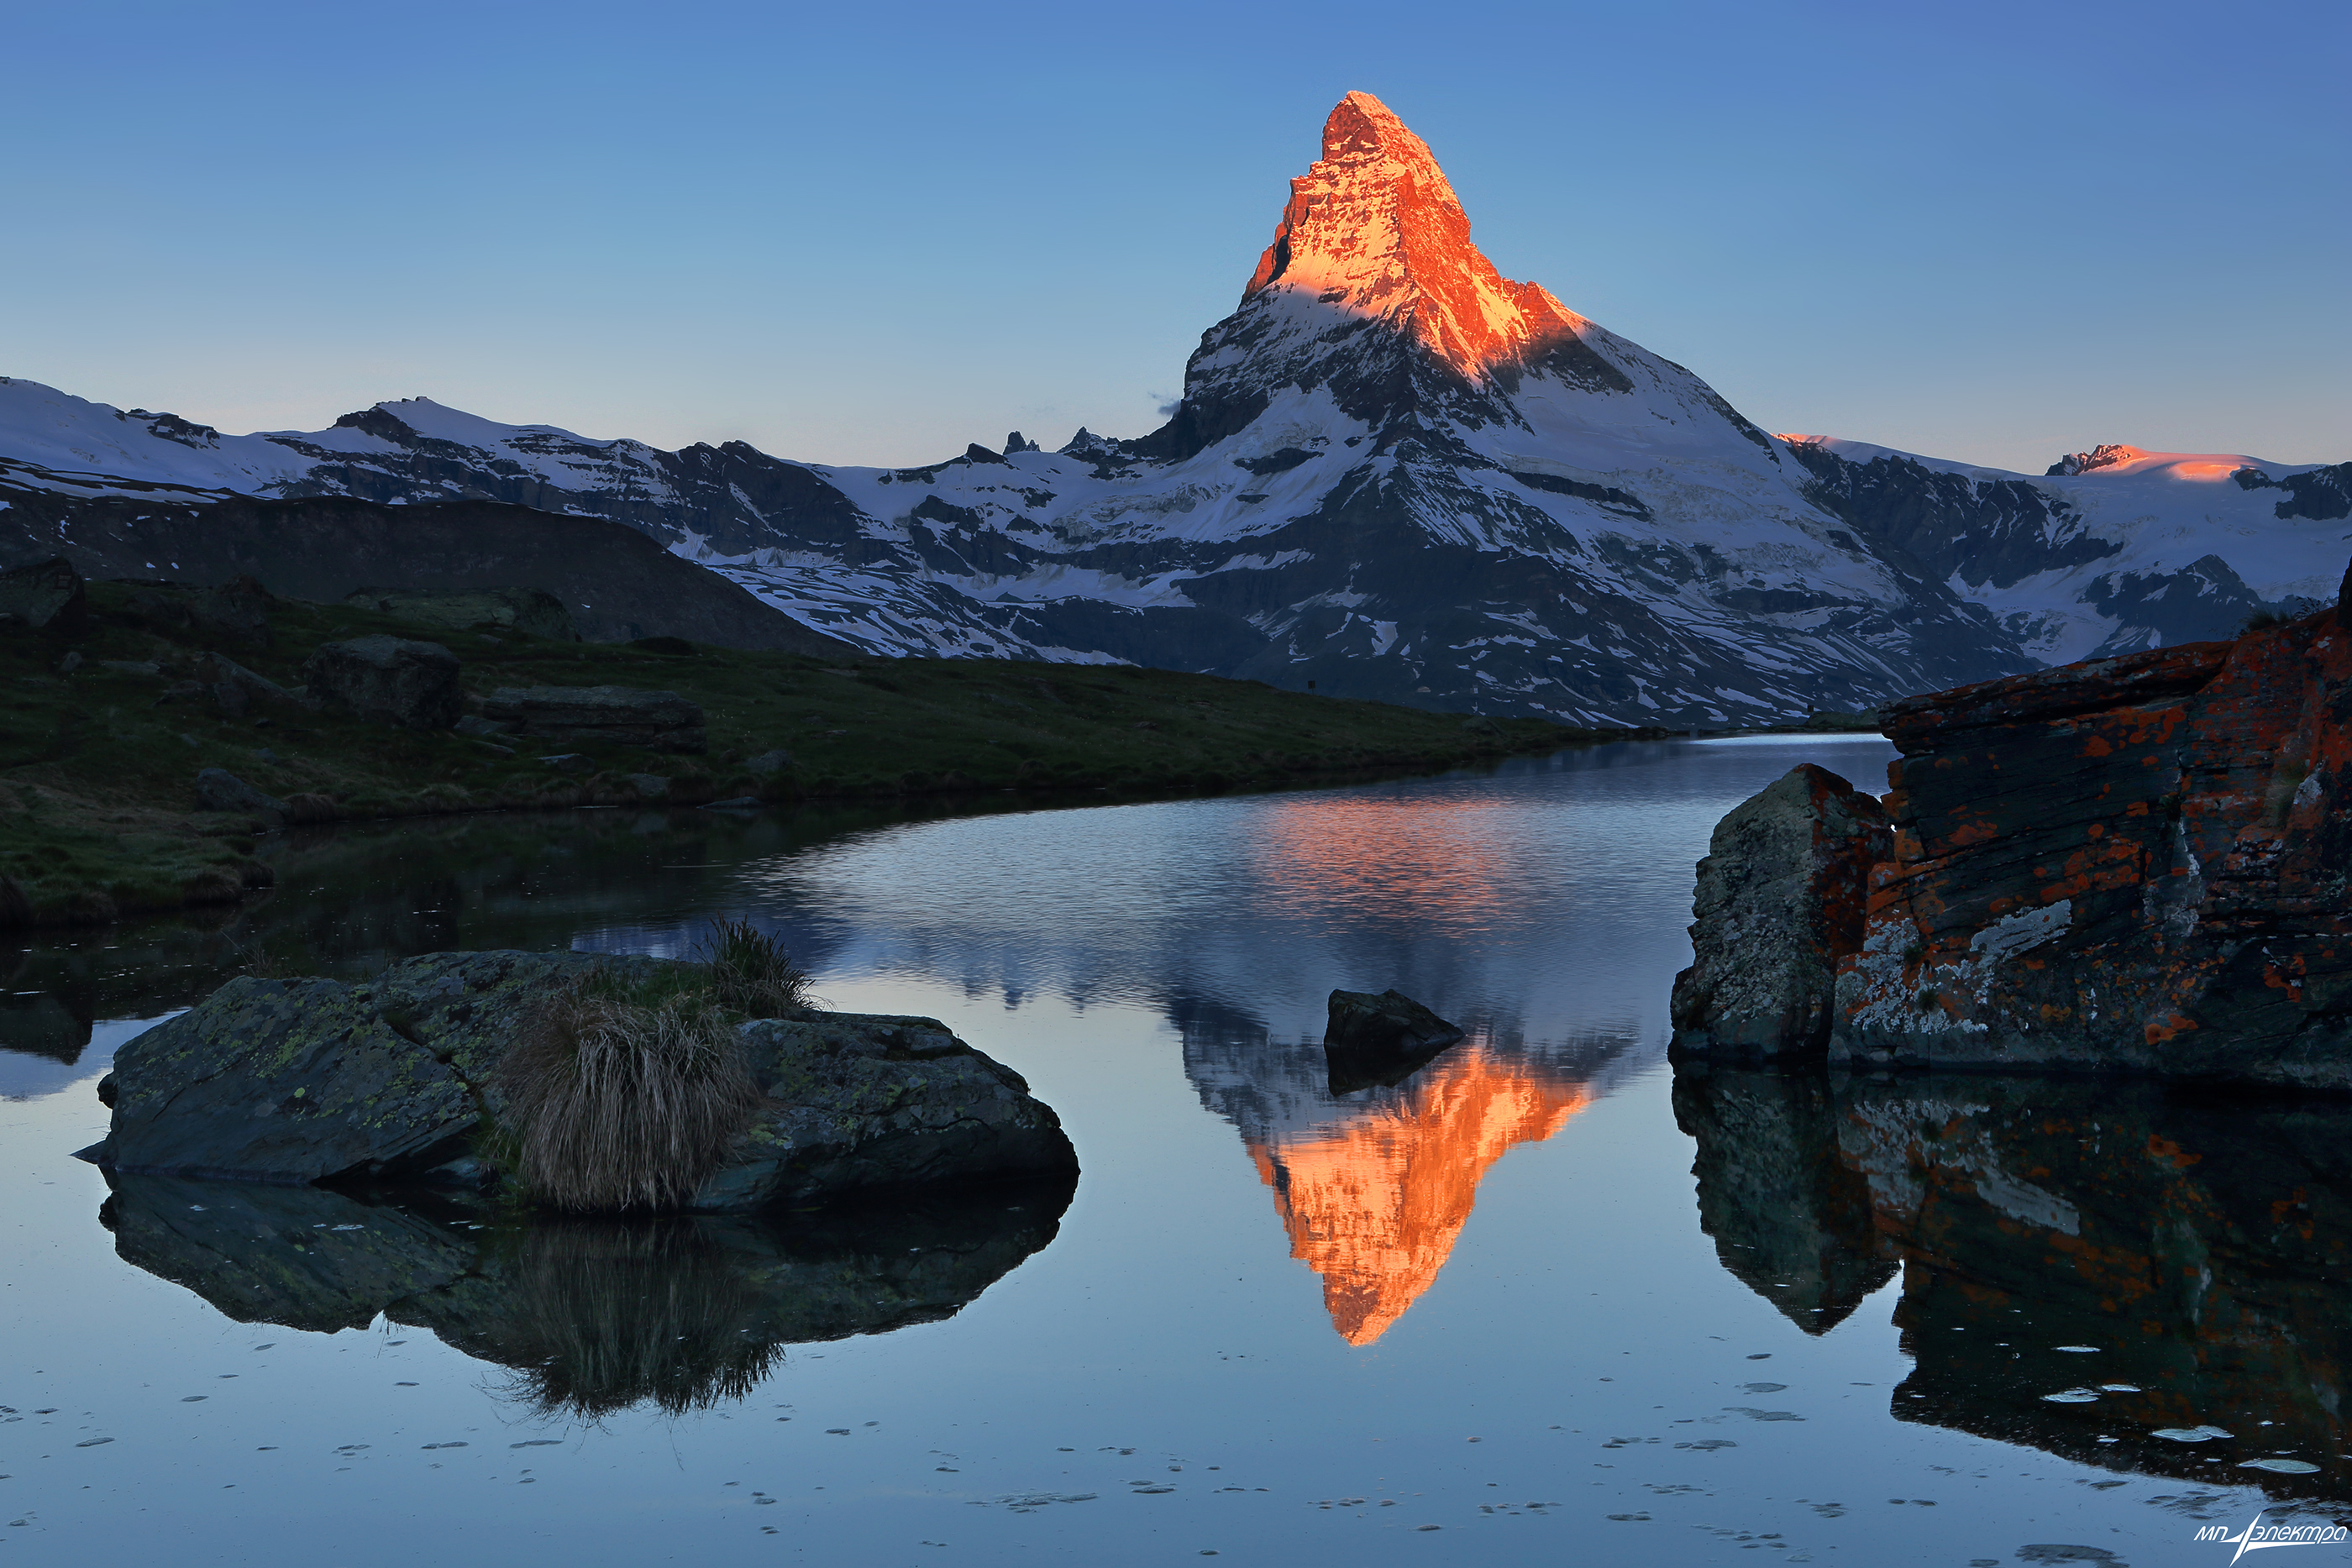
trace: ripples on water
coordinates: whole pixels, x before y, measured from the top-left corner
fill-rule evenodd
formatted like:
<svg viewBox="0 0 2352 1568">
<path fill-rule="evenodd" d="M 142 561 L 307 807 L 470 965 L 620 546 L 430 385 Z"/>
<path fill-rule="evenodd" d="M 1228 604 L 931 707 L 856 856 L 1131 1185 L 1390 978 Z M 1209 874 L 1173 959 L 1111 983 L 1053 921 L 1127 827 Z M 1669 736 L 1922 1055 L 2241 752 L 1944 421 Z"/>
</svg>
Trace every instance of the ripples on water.
<svg viewBox="0 0 2352 1568">
<path fill-rule="evenodd" d="M 1159 1561 L 1700 1562 L 1758 1551 L 1801 1562 L 2218 1562 L 2193 1532 L 2276 1499 L 2336 1499 L 2352 1114 L 2335 1105 L 2195 1107 L 2147 1088 L 1981 1079 L 1878 1082 L 1664 1070 L 1666 989 L 1687 954 L 1691 866 L 1721 813 L 1801 758 L 1877 787 L 1883 741 L 1813 738 L 1602 747 L 1474 776 L 1328 791 L 955 818 L 578 813 L 548 823 L 486 819 L 310 836 L 279 850 L 280 893 L 250 910 L 41 944 L 0 961 L 0 1150 L 9 1156 L 0 1409 L 0 1550 L 93 1561 L 241 1562 L 299 1532 L 301 1561 L 404 1563 L 423 1551 L 470 1560 Z M 501 946 L 681 953 L 722 914 L 783 933 L 837 1006 L 934 1015 L 1021 1071 L 1066 1119 L 1085 1166 L 1077 1188 L 987 1188 L 757 1218 L 516 1225 L 379 1195 L 101 1177 L 63 1156 L 102 1128 L 89 1086 L 116 1043 L 246 966 L 362 976 L 404 952 Z M 1394 1082 L 1336 1079 L 1318 1044 L 1328 990 L 1395 986 L 1466 1027 L 1469 1039 Z"/>
</svg>

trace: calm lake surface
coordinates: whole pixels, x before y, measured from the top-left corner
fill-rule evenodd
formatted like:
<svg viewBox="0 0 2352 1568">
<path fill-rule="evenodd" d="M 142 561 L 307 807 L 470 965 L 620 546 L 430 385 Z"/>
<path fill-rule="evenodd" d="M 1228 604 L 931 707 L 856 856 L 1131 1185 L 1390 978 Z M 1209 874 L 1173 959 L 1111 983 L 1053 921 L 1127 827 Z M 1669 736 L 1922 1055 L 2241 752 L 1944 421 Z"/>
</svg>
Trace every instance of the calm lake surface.
<svg viewBox="0 0 2352 1568">
<path fill-rule="evenodd" d="M 315 835 L 278 849 L 279 891 L 250 910 L 0 951 L 0 1563 L 1678 1563 L 1719 1562 L 2223 1563 L 2201 1529 L 2347 1519 L 2341 1394 L 2352 1349 L 2352 1113 L 2338 1103 L 2218 1103 L 2126 1083 L 1683 1071 L 1665 1063 L 1670 980 L 1687 961 L 1692 866 L 1722 813 L 1801 759 L 1882 789 L 1883 740 L 1811 737 L 1605 747 L 1469 776 L 1332 790 L 932 820 L 601 812 Z M 1021 1072 L 1063 1118 L 1084 1166 L 1079 1181 L 742 1220 L 482 1227 L 478 1217 L 321 1191 L 121 1179 L 70 1157 L 105 1130 L 92 1087 L 116 1046 L 246 965 L 360 977 L 403 953 L 499 946 L 681 954 L 721 915 L 782 932 L 836 1008 L 931 1015 Z M 1471 1038 L 1399 1083 L 1334 1084 L 1318 1044 L 1328 990 L 1396 987 L 1467 1028 Z"/>
</svg>

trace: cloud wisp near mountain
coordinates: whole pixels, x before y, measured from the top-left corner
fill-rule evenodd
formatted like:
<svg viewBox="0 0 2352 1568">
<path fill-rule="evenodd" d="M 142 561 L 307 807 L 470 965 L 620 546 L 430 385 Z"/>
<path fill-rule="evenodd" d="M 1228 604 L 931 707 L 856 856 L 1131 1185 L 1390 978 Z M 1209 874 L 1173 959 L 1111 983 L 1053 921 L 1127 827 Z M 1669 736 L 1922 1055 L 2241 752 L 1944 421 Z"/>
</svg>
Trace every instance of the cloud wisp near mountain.
<svg viewBox="0 0 2352 1568">
<path fill-rule="evenodd" d="M 2089 655 L 2232 632 L 2250 612 L 2332 598 L 2346 554 L 2352 469 L 2103 446 L 2027 477 L 1829 438 L 1766 434 L 1693 373 L 1582 318 L 1538 284 L 1507 280 L 1471 241 L 1469 221 L 1428 148 L 1375 98 L 1352 92 L 1335 108 L 1234 311 L 1203 334 L 1168 423 L 1135 440 L 1080 434 L 1055 454 L 1015 436 L 919 467 L 869 469 L 788 462 L 738 442 L 671 450 L 484 420 L 421 398 L 378 403 L 319 432 L 229 436 L 169 414 L 108 409 L 26 381 L 0 382 L 0 498 L 42 497 L 41 511 L 332 497 L 388 507 L 485 501 L 625 523 L 810 625 L 869 652 L 1140 662 L 1429 706 L 1611 723 L 1714 726 L 1777 721 Z M 0 551 L 35 544 L 0 531 Z"/>
</svg>

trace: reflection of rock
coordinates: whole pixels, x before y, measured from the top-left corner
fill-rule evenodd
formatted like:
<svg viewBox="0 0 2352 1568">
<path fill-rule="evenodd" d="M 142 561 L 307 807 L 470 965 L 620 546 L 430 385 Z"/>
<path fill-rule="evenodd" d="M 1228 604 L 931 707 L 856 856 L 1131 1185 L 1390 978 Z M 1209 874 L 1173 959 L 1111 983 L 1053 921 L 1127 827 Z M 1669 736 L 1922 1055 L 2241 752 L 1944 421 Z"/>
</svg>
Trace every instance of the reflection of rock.
<svg viewBox="0 0 2352 1568">
<path fill-rule="evenodd" d="M 1769 1217 L 1769 1172 L 1786 1168 L 1780 1195 L 1801 1207 L 1832 1154 L 1867 1186 L 1874 1242 L 1844 1226 L 1822 1228 L 1851 1254 L 1838 1268 L 1866 1271 L 1874 1247 L 1900 1260 L 1905 1287 L 1895 1319 L 1916 1366 L 1891 1401 L 1895 1415 L 2102 1463 L 2325 1496 L 2344 1494 L 2352 1333 L 2344 1303 L 2352 1276 L 2352 1104 L 2327 1100 L 2290 1105 L 2185 1102 L 2158 1085 L 1979 1076 L 1788 1083 L 1767 1113 L 1754 1075 L 1677 1083 L 1678 1106 L 1701 1138 L 1701 1207 L 1714 1230 L 1730 1210 L 1767 1239 L 1784 1229 Z M 2271 1456 L 2320 1466 L 2315 1476 L 2275 1476 L 2235 1468 Z M 2186 1445 L 2155 1436 L 2203 1426 L 2234 1435 Z"/>
<path fill-rule="evenodd" d="M 52 1059 L 69 1066 L 78 1061 L 91 1040 L 91 1021 L 77 1015 L 57 997 L 44 995 L 0 998 L 0 1049 L 23 1051 Z"/>
<path fill-rule="evenodd" d="M 1697 1145 L 1694 1168 L 1701 1228 L 1715 1240 L 1722 1265 L 1809 1333 L 1825 1333 L 1893 1276 L 1894 1265 L 1877 1254 L 1868 1189 L 1861 1177 L 1838 1160 L 1836 1113 L 1826 1081 L 1817 1075 L 1701 1068 L 1678 1072 L 1673 1094 L 1678 1124 Z"/>
<path fill-rule="evenodd" d="M 1219 1039 L 1203 1034 L 1186 1039 L 1187 1070 L 1207 1105 L 1235 1122 L 1262 1177 L 1273 1190 L 1296 1256 L 1321 1274 L 1333 1326 L 1352 1344 L 1376 1341 L 1435 1281 L 1472 1210 L 1485 1171 L 1514 1145 L 1549 1138 L 1596 1093 L 1595 1079 L 1612 1050 L 1552 1051 L 1474 1036 L 1399 1085 L 1340 1096 L 1328 1085 L 1322 1051 L 1313 1044 L 1286 1046 L 1250 1037 Z"/>
<path fill-rule="evenodd" d="M 109 1175 L 114 1192 L 102 1213 L 123 1260 L 194 1291 L 232 1318 L 323 1332 L 369 1323 L 378 1314 L 431 1331 L 465 1354 L 513 1369 L 512 1393 L 543 1414 L 593 1417 L 647 1401 L 676 1413 L 742 1396 L 777 1364 L 782 1345 L 887 1331 L 950 1316 L 1053 1239 L 1073 1188 L 1069 1178 L 998 1186 L 772 1221 L 745 1218 L 665 1217 L 478 1227 L 312 1187 L 271 1187 Z"/>
<path fill-rule="evenodd" d="M 388 1303 L 456 1281 L 471 1266 L 475 1251 L 470 1231 L 393 1208 L 373 1207 L 321 1188 L 212 1182 L 109 1173 L 110 1197 L 100 1212 L 123 1260 L 191 1290 L 237 1322 L 270 1322 L 320 1333 L 366 1326 Z"/>
<path fill-rule="evenodd" d="M 459 1157 L 508 1115 L 498 1070 L 562 988 L 594 967 L 643 977 L 665 970 L 664 960 L 495 952 L 426 955 L 395 963 L 368 984 L 237 977 L 191 1010 L 140 1035 L 121 1049 L 100 1094 L 114 1110 L 109 1136 L 91 1155 L 103 1166 L 129 1172 L 289 1182 L 478 1173 L 478 1162 Z M 928 1019 L 814 1012 L 740 1026 L 745 1064 L 766 1098 L 693 1200 L 701 1210 L 746 1210 L 772 1201 L 901 1183 L 1076 1170 L 1075 1155 L 1054 1112 L 1030 1095 L 1019 1076 Z"/>
</svg>

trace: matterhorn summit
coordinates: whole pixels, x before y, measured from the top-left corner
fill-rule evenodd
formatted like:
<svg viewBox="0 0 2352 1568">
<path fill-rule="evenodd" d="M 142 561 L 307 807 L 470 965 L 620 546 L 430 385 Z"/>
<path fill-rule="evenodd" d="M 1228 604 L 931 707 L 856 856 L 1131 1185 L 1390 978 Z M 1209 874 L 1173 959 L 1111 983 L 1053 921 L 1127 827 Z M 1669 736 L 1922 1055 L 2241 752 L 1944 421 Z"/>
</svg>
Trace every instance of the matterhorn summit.
<svg viewBox="0 0 2352 1568">
<path fill-rule="evenodd" d="M 1539 286 L 1507 281 L 1470 240 L 1470 221 L 1425 143 L 1370 94 L 1352 91 L 1331 111 L 1323 131 L 1323 156 L 1297 180 L 1275 235 L 1244 293 L 1265 312 L 1381 320 L 1475 383 L 1497 365 L 1524 362 L 1588 326 Z"/>
<path fill-rule="evenodd" d="M 259 498 L 345 497 L 383 508 L 487 502 L 631 526 L 814 627 L 870 652 L 1150 664 L 1444 709 L 1683 728 L 1773 723 L 2078 658 L 2231 632 L 2249 614 L 2333 599 L 2341 529 L 2312 525 L 2352 515 L 2352 469 L 2098 445 L 2028 477 L 1824 436 L 1769 436 L 1692 372 L 1583 318 L 1536 282 L 1511 282 L 1472 242 L 1471 223 L 1430 148 L 1376 97 L 1351 91 L 1331 110 L 1231 314 L 1204 331 L 1168 423 L 1131 440 L 1080 433 L 1058 453 L 1020 435 L 901 468 L 849 468 L 786 460 L 738 442 L 669 451 L 540 425 L 505 425 L 415 397 L 345 414 L 326 430 L 229 436 L 169 414 L 120 411 L 25 381 L 0 381 L 0 555 L 91 552 L 83 513 Z"/>
</svg>

